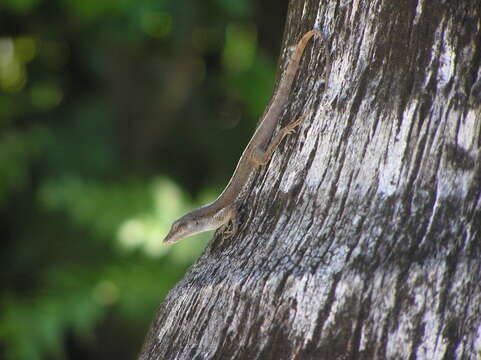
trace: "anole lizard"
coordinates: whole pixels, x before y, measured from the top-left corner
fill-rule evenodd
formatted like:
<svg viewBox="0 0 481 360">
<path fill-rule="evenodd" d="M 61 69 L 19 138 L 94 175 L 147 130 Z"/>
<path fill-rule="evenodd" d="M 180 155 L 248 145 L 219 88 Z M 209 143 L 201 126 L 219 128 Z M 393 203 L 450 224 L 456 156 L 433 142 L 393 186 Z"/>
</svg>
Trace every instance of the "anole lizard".
<svg viewBox="0 0 481 360">
<path fill-rule="evenodd" d="M 281 80 L 270 107 L 259 124 L 253 136 L 246 147 L 228 184 L 220 196 L 213 202 L 192 211 L 175 221 L 172 226 L 170 231 L 163 241 L 166 244 L 172 244 L 183 238 L 225 226 L 232 222 L 232 228 L 226 232 L 228 236 L 234 234 L 238 228 L 237 199 L 241 191 L 255 168 L 268 163 L 273 153 L 284 137 L 294 132 L 295 128 L 300 125 L 304 118 L 303 116 L 287 125 L 271 140 L 275 128 L 286 103 L 305 48 L 309 40 L 315 35 L 322 35 L 319 30 L 311 30 L 305 33 L 297 45 L 284 76 Z M 326 88 L 329 75 L 329 54 L 325 58 L 326 78 Z M 324 46 L 327 52 L 327 45 L 324 41 Z"/>
</svg>

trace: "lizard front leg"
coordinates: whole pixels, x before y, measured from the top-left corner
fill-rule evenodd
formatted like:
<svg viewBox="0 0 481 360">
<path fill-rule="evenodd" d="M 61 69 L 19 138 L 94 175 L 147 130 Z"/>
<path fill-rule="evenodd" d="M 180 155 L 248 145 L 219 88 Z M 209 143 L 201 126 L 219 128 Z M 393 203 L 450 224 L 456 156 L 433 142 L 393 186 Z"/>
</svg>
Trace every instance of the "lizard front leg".
<svg viewBox="0 0 481 360">
<path fill-rule="evenodd" d="M 223 209 L 221 214 L 215 214 L 223 217 L 224 223 L 220 228 L 220 232 L 222 232 L 224 238 L 229 238 L 233 236 L 237 231 L 239 227 L 240 223 L 240 216 L 239 211 L 240 205 L 240 201 L 235 201 L 235 202 Z"/>
<path fill-rule="evenodd" d="M 292 133 L 295 132 L 295 128 L 301 124 L 304 119 L 306 115 L 303 115 L 295 121 L 290 123 L 280 130 L 278 134 L 274 137 L 268 146 L 266 150 L 258 147 L 253 150 L 252 157 L 252 161 L 258 166 L 266 165 L 269 161 L 273 153 L 279 145 L 283 138 Z"/>
</svg>

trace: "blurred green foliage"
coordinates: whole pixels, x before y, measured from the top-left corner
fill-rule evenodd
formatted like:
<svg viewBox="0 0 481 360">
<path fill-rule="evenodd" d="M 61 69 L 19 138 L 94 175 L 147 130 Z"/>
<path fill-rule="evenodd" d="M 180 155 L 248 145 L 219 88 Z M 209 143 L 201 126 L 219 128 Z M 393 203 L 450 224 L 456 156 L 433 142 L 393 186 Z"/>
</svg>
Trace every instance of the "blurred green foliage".
<svg viewBox="0 0 481 360">
<path fill-rule="evenodd" d="M 0 258 L 0 358 L 12 360 L 61 359 L 131 359 L 138 352 L 156 308 L 169 290 L 201 252 L 211 234 L 197 236 L 172 247 L 163 247 L 161 241 L 174 219 L 191 209 L 215 198 L 227 181 L 270 96 L 286 3 L 272 0 L 184 0 L 0 0 L 0 216 L 2 247 Z"/>
</svg>

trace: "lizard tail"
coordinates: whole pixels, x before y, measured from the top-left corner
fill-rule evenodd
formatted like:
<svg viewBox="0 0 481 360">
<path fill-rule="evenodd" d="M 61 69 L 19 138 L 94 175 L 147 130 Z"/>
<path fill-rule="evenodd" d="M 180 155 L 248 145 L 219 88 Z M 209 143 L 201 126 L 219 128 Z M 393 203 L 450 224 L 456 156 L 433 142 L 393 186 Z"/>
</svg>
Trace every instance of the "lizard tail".
<svg viewBox="0 0 481 360">
<path fill-rule="evenodd" d="M 330 70 L 329 57 L 329 52 L 327 43 L 324 38 L 322 33 L 318 29 L 313 29 L 304 34 L 300 41 L 299 41 L 295 50 L 292 56 L 284 76 L 281 80 L 277 91 L 278 97 L 285 100 L 288 96 L 303 54 L 304 50 L 308 43 L 311 38 L 315 35 L 319 35 L 323 42 L 324 49 L 326 53 L 325 60 L 325 78 L 326 84 L 325 88 L 327 88 L 327 84 Z"/>
</svg>

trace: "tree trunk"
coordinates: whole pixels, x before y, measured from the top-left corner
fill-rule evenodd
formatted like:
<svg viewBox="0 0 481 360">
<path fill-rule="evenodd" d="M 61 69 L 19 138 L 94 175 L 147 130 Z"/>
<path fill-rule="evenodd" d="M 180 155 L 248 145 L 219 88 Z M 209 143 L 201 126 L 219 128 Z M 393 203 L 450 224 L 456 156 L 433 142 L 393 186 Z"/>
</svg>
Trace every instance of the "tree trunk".
<svg viewBox="0 0 481 360">
<path fill-rule="evenodd" d="M 320 40 L 314 40 L 307 46 L 288 106 L 280 121 L 284 125 L 303 113 L 311 112 L 297 133 L 284 140 L 269 165 L 258 170 L 249 187 L 243 223 L 235 238 L 224 240 L 217 234 L 202 255 L 159 307 L 139 359 L 480 359 L 481 344 L 481 1 L 369 0 L 346 1 L 292 0 L 289 7 L 280 66 L 285 69 L 293 45 L 311 28 L 318 27 L 325 33 L 331 48 L 332 69 L 326 90 L 323 85 L 323 54 Z"/>
</svg>

